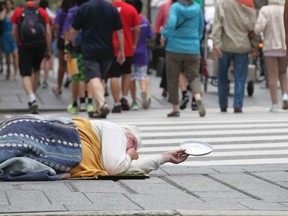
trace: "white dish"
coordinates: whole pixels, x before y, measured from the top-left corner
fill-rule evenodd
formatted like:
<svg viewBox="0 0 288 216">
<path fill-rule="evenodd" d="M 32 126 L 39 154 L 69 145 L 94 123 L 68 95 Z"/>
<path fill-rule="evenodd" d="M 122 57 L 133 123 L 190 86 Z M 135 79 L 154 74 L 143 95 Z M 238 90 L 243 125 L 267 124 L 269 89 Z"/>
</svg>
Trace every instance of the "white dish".
<svg viewBox="0 0 288 216">
<path fill-rule="evenodd" d="M 179 144 L 181 149 L 185 149 L 185 152 L 190 155 L 197 156 L 207 155 L 213 151 L 213 147 L 210 144 L 203 142 L 191 140 L 189 141 L 185 141 Z"/>
</svg>

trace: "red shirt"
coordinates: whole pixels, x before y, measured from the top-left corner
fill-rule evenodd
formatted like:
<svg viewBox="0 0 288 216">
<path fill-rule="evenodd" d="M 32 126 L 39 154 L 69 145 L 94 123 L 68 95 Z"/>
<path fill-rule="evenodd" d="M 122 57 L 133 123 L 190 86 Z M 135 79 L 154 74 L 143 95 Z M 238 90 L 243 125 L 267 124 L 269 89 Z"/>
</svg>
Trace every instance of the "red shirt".
<svg viewBox="0 0 288 216">
<path fill-rule="evenodd" d="M 12 17 L 11 18 L 11 22 L 14 24 L 19 24 L 22 13 L 24 9 L 23 7 L 18 7 L 15 11 Z M 50 23 L 50 21 L 49 17 L 47 13 L 43 8 L 40 7 L 36 9 L 38 10 L 40 15 L 43 17 L 44 21 L 48 24 Z M 31 8 L 35 6 L 35 3 L 26 3 L 26 7 L 29 8 Z"/>
<path fill-rule="evenodd" d="M 155 20 L 154 29 L 154 31 L 157 35 L 157 33 L 161 33 L 162 31 L 165 27 L 168 19 L 169 13 L 170 8 L 172 4 L 172 0 L 168 0 L 162 4 L 159 9 Z"/>
<path fill-rule="evenodd" d="M 141 21 L 137 12 L 135 8 L 129 4 L 124 2 L 113 2 L 113 4 L 117 7 L 119 14 L 120 12 L 121 21 L 123 26 L 124 36 L 124 44 L 125 56 L 130 56 L 132 57 L 134 53 L 133 44 L 133 28 L 141 24 Z M 114 51 L 115 51 L 114 55 L 117 56 L 118 52 L 118 48 L 119 46 L 117 37 L 116 32 L 114 32 L 113 37 L 113 41 Z"/>
</svg>

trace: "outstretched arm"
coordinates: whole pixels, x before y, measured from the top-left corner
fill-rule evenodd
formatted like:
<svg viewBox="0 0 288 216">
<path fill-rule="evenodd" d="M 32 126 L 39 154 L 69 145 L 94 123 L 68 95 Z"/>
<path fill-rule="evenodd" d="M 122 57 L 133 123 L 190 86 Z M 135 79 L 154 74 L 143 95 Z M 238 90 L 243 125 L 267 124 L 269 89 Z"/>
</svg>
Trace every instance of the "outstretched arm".
<svg viewBox="0 0 288 216">
<path fill-rule="evenodd" d="M 159 166 L 168 162 L 176 164 L 182 163 L 184 161 L 188 158 L 188 156 L 185 152 L 185 150 L 173 150 L 175 151 L 171 151 L 165 152 L 159 155 L 155 155 L 147 157 L 141 157 L 137 160 L 133 160 L 130 165 L 129 170 L 128 168 L 127 172 L 134 171 L 141 171 L 147 174 L 154 170 L 158 170 Z"/>
</svg>

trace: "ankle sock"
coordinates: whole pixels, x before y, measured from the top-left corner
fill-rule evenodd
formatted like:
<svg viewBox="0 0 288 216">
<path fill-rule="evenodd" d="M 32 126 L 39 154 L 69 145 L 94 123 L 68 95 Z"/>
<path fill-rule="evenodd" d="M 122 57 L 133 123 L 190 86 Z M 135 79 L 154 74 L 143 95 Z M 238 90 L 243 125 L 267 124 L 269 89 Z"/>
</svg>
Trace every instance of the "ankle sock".
<svg viewBox="0 0 288 216">
<path fill-rule="evenodd" d="M 288 95 L 286 94 L 283 95 L 283 100 L 288 100 Z"/>
<path fill-rule="evenodd" d="M 92 98 L 88 98 L 88 104 L 92 104 L 93 99 Z"/>
<path fill-rule="evenodd" d="M 81 97 L 80 99 L 80 103 L 85 103 L 86 102 L 86 98 L 85 97 Z"/>
<path fill-rule="evenodd" d="M 77 107 L 78 105 L 77 101 L 74 101 L 73 103 L 73 107 Z"/>
<path fill-rule="evenodd" d="M 36 97 L 35 94 L 31 94 L 30 96 L 29 94 L 29 102 L 33 103 L 31 102 L 36 101 Z"/>
</svg>

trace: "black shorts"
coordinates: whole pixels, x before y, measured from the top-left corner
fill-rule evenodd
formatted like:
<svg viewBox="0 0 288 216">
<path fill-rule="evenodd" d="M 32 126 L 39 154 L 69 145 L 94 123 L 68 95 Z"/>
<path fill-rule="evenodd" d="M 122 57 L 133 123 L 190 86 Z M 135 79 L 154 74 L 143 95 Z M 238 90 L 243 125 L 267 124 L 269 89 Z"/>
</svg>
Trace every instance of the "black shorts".
<svg viewBox="0 0 288 216">
<path fill-rule="evenodd" d="M 46 44 L 39 44 L 39 45 L 31 47 L 19 47 L 19 64 L 20 74 L 22 77 L 27 76 L 31 76 L 32 72 L 32 70 L 40 72 L 40 66 L 46 50 Z"/>
<path fill-rule="evenodd" d="M 65 47 L 64 39 L 62 37 L 58 37 L 57 42 L 57 49 L 60 50 L 64 51 Z"/>
<path fill-rule="evenodd" d="M 104 80 L 107 78 L 107 74 L 111 65 L 112 61 L 112 60 L 101 61 L 99 62 L 91 60 L 84 60 L 85 76 L 85 81 L 88 82 L 89 82 L 90 79 L 97 78 Z"/>
<path fill-rule="evenodd" d="M 109 71 L 109 78 L 115 77 L 119 77 L 123 74 L 131 74 L 132 61 L 132 57 L 126 57 L 126 58 L 125 62 L 121 65 L 118 63 L 116 58 L 115 57 Z"/>
</svg>

